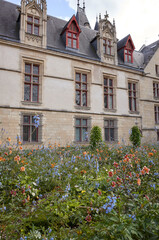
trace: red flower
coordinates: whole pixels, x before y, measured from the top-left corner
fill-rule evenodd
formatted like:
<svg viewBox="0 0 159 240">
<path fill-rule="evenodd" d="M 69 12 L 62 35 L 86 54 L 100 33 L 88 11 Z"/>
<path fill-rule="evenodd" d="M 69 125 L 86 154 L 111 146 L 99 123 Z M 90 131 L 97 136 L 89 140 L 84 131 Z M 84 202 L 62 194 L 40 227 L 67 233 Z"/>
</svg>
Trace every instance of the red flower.
<svg viewBox="0 0 159 240">
<path fill-rule="evenodd" d="M 87 215 L 85 219 L 87 222 L 91 222 L 92 220 L 92 219 L 91 215 Z"/>
<path fill-rule="evenodd" d="M 118 163 L 114 162 L 114 167 L 118 168 L 117 167 L 119 166 Z"/>
<path fill-rule="evenodd" d="M 116 185 L 116 184 L 113 180 L 112 182 L 112 187 L 115 187 Z"/>
<path fill-rule="evenodd" d="M 109 177 L 112 177 L 113 176 L 113 172 L 111 171 L 109 171 Z"/>
<path fill-rule="evenodd" d="M 100 191 L 98 188 L 98 194 L 101 195 L 102 195 L 101 189 Z"/>
</svg>

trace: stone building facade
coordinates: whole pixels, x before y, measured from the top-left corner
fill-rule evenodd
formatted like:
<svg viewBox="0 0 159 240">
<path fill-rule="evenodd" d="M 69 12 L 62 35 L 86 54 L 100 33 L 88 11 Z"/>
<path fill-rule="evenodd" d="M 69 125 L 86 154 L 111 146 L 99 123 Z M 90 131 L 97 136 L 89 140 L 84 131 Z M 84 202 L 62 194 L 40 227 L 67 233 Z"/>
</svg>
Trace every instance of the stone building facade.
<svg viewBox="0 0 159 240">
<path fill-rule="evenodd" d="M 77 1 L 77 14 L 72 16 L 68 22 L 51 16 L 47 16 L 47 5 L 46 0 L 21 0 L 21 6 L 0 0 L 0 128 L 4 128 L 8 132 L 11 139 L 16 140 L 16 135 L 20 136 L 25 145 L 38 145 L 56 141 L 62 145 L 73 143 L 80 143 L 84 144 L 88 142 L 91 127 L 97 125 L 101 127 L 104 141 L 109 142 L 121 142 L 128 143 L 131 126 L 138 125 L 143 135 L 142 142 L 159 142 L 159 41 L 148 46 L 144 46 L 137 52 L 130 34 L 121 40 L 117 40 L 115 21 L 110 22 L 108 14 L 96 20 L 95 28 L 91 29 L 86 13 L 84 1 L 82 8 Z M 35 118 L 38 114 L 40 118 L 39 127 L 35 128 Z"/>
</svg>

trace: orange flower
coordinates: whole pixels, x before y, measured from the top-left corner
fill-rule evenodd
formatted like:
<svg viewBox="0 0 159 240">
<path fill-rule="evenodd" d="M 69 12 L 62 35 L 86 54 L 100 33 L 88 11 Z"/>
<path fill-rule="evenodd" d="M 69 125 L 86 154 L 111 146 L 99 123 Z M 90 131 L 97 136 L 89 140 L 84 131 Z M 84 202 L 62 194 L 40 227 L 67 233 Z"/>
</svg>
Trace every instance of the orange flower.
<svg viewBox="0 0 159 240">
<path fill-rule="evenodd" d="M 51 168 L 54 168 L 55 167 L 55 163 L 53 163 L 52 165 L 51 163 Z"/>
<path fill-rule="evenodd" d="M 20 156 L 18 154 L 15 158 L 14 156 L 14 161 L 18 162 L 16 163 L 19 164 L 20 158 Z"/>
<path fill-rule="evenodd" d="M 5 158 L 0 157 L 0 162 L 3 161 L 5 161 Z"/>
<path fill-rule="evenodd" d="M 20 145 L 23 143 L 20 141 L 17 143 Z"/>
<path fill-rule="evenodd" d="M 137 181 L 138 186 L 142 185 L 141 184 L 141 180 L 142 179 L 138 178 Z"/>
<path fill-rule="evenodd" d="M 145 173 L 149 174 L 150 169 L 145 166 L 144 165 L 143 169 L 145 172 Z"/>
<path fill-rule="evenodd" d="M 84 157 L 87 153 L 88 152 L 83 152 Z"/>
<path fill-rule="evenodd" d="M 151 152 L 149 152 L 149 157 L 153 156 L 153 153 Z"/>
<path fill-rule="evenodd" d="M 9 137 L 6 139 L 10 142 L 11 142 L 11 138 Z"/>
<path fill-rule="evenodd" d="M 85 174 L 86 172 L 87 171 L 83 170 L 82 169 L 81 174 Z"/>
<path fill-rule="evenodd" d="M 2 141 L 0 141 L 0 146 L 2 143 Z"/>
<path fill-rule="evenodd" d="M 24 148 L 21 146 L 18 148 L 21 150 Z"/>
<path fill-rule="evenodd" d="M 112 183 L 113 184 L 111 184 L 113 188 L 117 185 L 116 184 L 113 180 Z"/>
<path fill-rule="evenodd" d="M 25 171 L 25 167 L 21 167 L 20 171 L 24 171 L 23 172 Z"/>
</svg>

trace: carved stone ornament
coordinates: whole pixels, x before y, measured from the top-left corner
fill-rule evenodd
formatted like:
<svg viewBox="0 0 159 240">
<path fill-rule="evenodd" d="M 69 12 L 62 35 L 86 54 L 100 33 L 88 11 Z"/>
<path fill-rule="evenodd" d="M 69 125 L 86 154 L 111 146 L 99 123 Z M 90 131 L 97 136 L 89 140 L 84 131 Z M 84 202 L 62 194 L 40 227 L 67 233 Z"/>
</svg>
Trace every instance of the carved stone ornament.
<svg viewBox="0 0 159 240">
<path fill-rule="evenodd" d="M 41 44 L 42 40 L 42 37 L 40 36 L 33 35 L 26 33 L 26 37 L 28 41 L 36 42 L 39 43 L 40 42 Z"/>
</svg>

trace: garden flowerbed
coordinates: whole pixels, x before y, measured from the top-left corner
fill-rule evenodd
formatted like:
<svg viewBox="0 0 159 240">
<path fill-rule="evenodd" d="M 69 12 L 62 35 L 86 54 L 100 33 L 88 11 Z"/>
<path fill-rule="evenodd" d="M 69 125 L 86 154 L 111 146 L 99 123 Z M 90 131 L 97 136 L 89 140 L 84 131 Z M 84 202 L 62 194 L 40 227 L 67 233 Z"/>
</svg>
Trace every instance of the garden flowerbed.
<svg viewBox="0 0 159 240">
<path fill-rule="evenodd" d="M 76 239 L 87 240 L 106 239 L 125 240 L 154 239 L 159 240 L 159 146 L 143 146 L 139 148 L 133 148 L 129 146 L 114 145 L 108 146 L 104 144 L 97 149 L 93 151 L 88 148 L 73 146 L 68 146 L 64 148 L 55 145 L 31 150 L 24 150 L 20 142 L 16 146 L 12 146 L 9 138 L 6 144 L 0 142 L 0 239 L 15 240 L 31 239 L 64 240 Z"/>
</svg>

